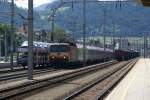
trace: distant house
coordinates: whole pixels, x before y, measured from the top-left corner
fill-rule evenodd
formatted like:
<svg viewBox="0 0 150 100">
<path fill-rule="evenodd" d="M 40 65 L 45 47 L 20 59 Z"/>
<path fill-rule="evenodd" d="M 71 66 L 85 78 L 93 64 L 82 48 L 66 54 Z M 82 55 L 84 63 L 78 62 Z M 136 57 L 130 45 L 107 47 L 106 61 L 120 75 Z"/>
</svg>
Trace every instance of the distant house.
<svg viewBox="0 0 150 100">
<path fill-rule="evenodd" d="M 17 34 L 22 34 L 20 35 L 28 36 L 28 28 L 27 24 L 24 23 L 19 29 L 18 28 Z"/>
</svg>

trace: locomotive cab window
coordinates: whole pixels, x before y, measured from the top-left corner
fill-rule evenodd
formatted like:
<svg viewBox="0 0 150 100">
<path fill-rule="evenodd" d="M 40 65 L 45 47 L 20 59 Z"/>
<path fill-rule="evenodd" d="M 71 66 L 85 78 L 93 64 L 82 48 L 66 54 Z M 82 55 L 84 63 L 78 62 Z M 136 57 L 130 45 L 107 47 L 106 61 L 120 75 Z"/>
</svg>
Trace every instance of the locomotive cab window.
<svg viewBox="0 0 150 100">
<path fill-rule="evenodd" d="M 67 45 L 52 45 L 50 49 L 51 52 L 68 52 L 69 50 L 69 46 Z"/>
</svg>

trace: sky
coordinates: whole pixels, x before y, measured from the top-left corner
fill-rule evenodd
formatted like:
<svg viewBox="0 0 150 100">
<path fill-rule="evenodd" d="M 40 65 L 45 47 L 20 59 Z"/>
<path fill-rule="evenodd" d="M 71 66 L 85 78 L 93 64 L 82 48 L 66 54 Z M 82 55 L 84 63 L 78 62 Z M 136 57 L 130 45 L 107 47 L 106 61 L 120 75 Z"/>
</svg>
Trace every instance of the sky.
<svg viewBox="0 0 150 100">
<path fill-rule="evenodd" d="M 24 8 L 28 8 L 28 0 L 14 0 L 17 6 Z M 34 4 L 34 7 L 37 7 L 43 4 L 48 3 L 55 1 L 56 0 L 33 0 Z M 111 1 L 109 0 L 98 0 L 101 1 Z M 114 1 L 118 1 L 116 0 L 111 0 Z M 126 0 L 122 0 L 120 1 L 124 1 Z"/>
<path fill-rule="evenodd" d="M 14 0 L 16 5 L 23 8 L 28 8 L 28 0 Z M 41 5 L 47 3 L 53 2 L 55 0 L 33 0 L 34 4 L 34 7 L 40 6 Z"/>
</svg>

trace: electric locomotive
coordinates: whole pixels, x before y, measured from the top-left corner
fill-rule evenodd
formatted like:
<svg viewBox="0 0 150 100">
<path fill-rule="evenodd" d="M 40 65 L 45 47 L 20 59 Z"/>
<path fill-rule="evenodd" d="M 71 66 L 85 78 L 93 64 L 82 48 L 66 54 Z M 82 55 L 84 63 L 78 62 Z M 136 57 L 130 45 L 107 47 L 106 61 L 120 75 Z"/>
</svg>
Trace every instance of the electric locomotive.
<svg viewBox="0 0 150 100">
<path fill-rule="evenodd" d="M 84 60 L 83 57 L 83 44 L 67 43 L 54 43 L 50 46 L 49 51 L 50 49 L 49 54 L 49 62 L 53 64 L 61 64 L 59 63 L 64 64 L 64 63 L 67 64 L 75 64 L 73 65 L 79 64 L 83 64 L 83 62 L 87 64 L 91 64 L 100 62 L 105 60 L 109 60 L 114 58 L 113 51 L 109 49 L 106 49 L 105 53 L 104 50 L 104 49 L 99 47 L 91 46 L 86 46 L 85 52 L 86 56 L 85 61 L 82 60 Z"/>
<path fill-rule="evenodd" d="M 69 44 L 67 43 L 53 43 L 50 47 L 49 45 L 49 50 L 48 57 L 49 61 L 48 59 L 50 65 L 51 64 L 57 64 L 64 63 L 68 62 L 71 58 L 70 59 L 71 55 L 70 57 L 71 53 L 70 55 L 70 49 L 71 49 Z"/>
<path fill-rule="evenodd" d="M 86 45 L 85 54 L 86 56 L 84 60 L 83 57 L 83 52 L 84 52 L 83 48 L 83 44 L 75 43 L 51 43 L 37 42 L 33 42 L 33 53 L 34 57 L 33 58 L 33 62 L 34 66 L 41 65 L 60 65 L 65 64 L 73 66 L 74 65 L 79 65 L 88 64 L 86 65 L 98 63 L 104 61 L 110 60 L 114 58 L 113 50 L 105 48 L 107 49 L 104 52 L 104 48 L 93 46 Z M 18 48 L 18 51 L 19 55 L 18 64 L 20 64 L 23 66 L 27 66 L 28 58 L 28 41 L 25 41 L 22 45 L 22 46 Z"/>
</svg>

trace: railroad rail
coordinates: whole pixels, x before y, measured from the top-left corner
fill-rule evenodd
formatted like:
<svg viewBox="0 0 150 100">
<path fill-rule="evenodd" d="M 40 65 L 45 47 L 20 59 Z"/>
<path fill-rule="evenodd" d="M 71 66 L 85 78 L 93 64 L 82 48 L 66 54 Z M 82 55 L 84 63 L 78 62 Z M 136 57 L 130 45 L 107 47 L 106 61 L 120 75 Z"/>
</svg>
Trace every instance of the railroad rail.
<svg viewBox="0 0 150 100">
<path fill-rule="evenodd" d="M 10 68 L 4 68 L 0 69 L 0 74 L 7 73 L 16 72 L 26 70 L 28 68 L 23 68 L 19 67 L 17 68 L 13 69 L 15 70 L 10 70 Z"/>
<path fill-rule="evenodd" d="M 10 62 L 3 62 L 5 63 L 0 63 L 0 69 L 6 68 L 10 68 L 11 64 L 10 66 Z M 15 61 L 13 66 L 15 67 L 18 67 L 19 66 Z"/>
<path fill-rule="evenodd" d="M 0 85 L 1 83 L 1 82 L 5 81 L 9 80 L 8 81 L 20 79 L 28 77 L 27 76 L 27 70 L 24 70 L 21 72 L 16 71 L 12 73 L 5 73 L 5 75 L 3 74 L 1 75 L 0 73 Z M 42 70 L 44 69 L 34 70 L 33 75 L 44 74 L 46 74 L 50 72 L 56 73 L 57 72 L 62 71 L 64 70 L 54 69 L 49 69 L 45 68 L 47 69 Z"/>
<path fill-rule="evenodd" d="M 0 88 L 0 99 L 5 99 L 19 95 L 29 91 L 31 91 L 45 86 L 54 84 L 65 80 L 70 79 L 77 76 L 82 75 L 86 73 L 88 73 L 92 71 L 97 71 L 95 70 L 101 69 L 114 64 L 119 63 L 116 61 L 109 61 L 109 62 L 98 64 L 82 68 L 66 72 L 67 73 L 63 73 L 52 77 L 39 80 L 34 80 L 23 83 L 16 86 L 10 87 Z"/>
<path fill-rule="evenodd" d="M 100 100 L 108 93 L 109 93 L 112 88 L 127 74 L 132 68 L 137 61 L 139 59 L 135 59 L 133 60 L 128 63 L 124 65 L 119 67 L 120 68 L 114 69 L 114 70 L 110 72 L 105 74 L 101 77 L 87 85 L 78 90 L 67 96 L 62 99 L 64 100 L 74 100 L 72 99 L 79 100 L 77 99 L 82 100 L 80 99 L 89 100 Z M 96 96 L 94 98 L 93 92 Z"/>
</svg>

